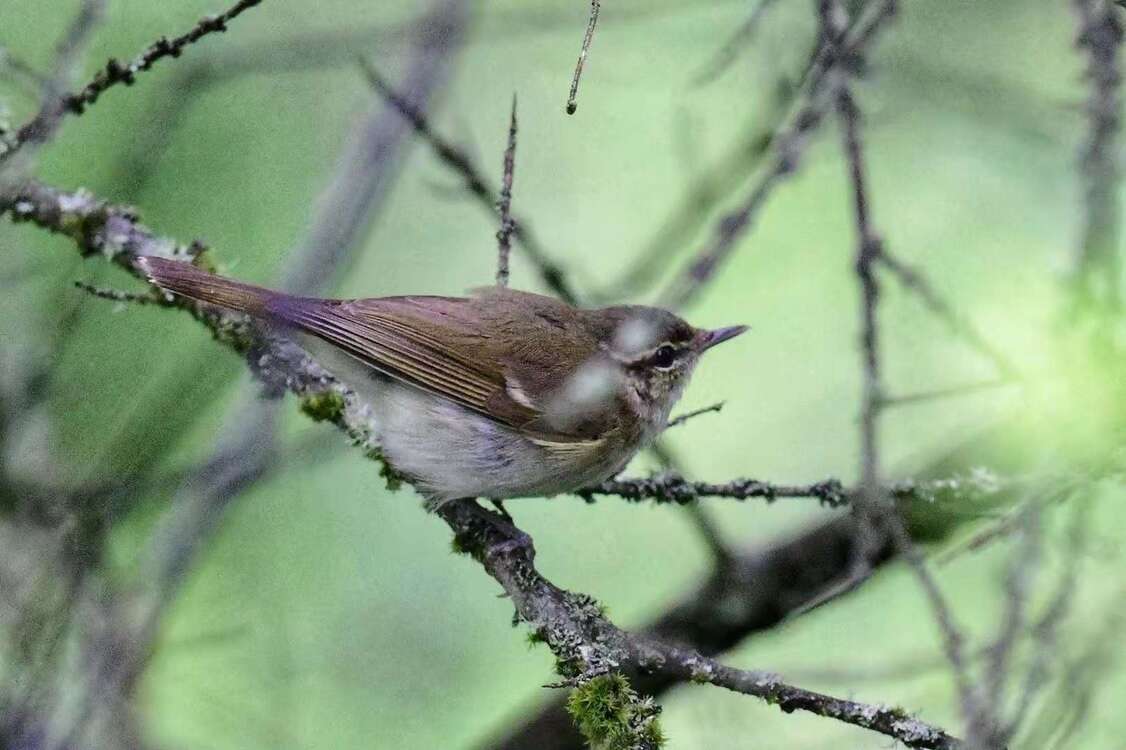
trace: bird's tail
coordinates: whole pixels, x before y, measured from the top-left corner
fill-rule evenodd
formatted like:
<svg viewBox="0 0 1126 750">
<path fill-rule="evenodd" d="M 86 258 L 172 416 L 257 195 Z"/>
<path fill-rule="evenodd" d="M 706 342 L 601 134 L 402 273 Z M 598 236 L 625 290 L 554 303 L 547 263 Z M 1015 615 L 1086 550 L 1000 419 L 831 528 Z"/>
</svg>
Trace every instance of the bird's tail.
<svg viewBox="0 0 1126 750">
<path fill-rule="evenodd" d="M 257 316 L 268 316 L 270 303 L 283 295 L 278 292 L 236 281 L 207 272 L 185 262 L 171 260 L 154 256 L 140 256 L 134 261 L 150 281 L 165 290 L 184 297 Z"/>
</svg>

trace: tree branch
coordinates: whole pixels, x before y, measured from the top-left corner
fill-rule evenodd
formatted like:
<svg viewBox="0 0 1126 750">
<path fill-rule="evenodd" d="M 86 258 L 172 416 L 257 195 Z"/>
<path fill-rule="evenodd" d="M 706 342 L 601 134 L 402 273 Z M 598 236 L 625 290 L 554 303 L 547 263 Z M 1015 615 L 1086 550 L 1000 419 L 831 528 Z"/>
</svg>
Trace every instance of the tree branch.
<svg viewBox="0 0 1126 750">
<path fill-rule="evenodd" d="M 823 42 L 815 51 L 808 76 L 808 90 L 803 103 L 773 142 L 773 161 L 754 185 L 740 206 L 723 216 L 717 225 L 712 238 L 696 255 L 661 296 L 666 306 L 674 308 L 687 305 L 714 276 L 718 269 L 732 253 L 777 185 L 796 171 L 811 136 L 834 103 L 833 91 L 826 84 L 840 67 L 853 64 L 875 37 L 877 33 L 894 15 L 897 8 L 897 0 L 880 0 L 873 12 L 850 31 L 839 53 L 830 54 Z"/>
<path fill-rule="evenodd" d="M 565 591 L 553 585 L 535 569 L 532 541 L 509 523 L 471 501 L 458 501 L 445 504 L 438 512 L 454 532 L 458 548 L 473 555 L 509 595 L 519 614 L 552 649 L 564 670 L 580 681 L 628 666 L 666 674 L 674 679 L 701 681 L 763 698 L 790 710 L 807 711 L 892 736 L 913 748 L 960 748 L 958 740 L 895 709 L 885 709 L 803 690 L 769 675 L 730 669 L 692 650 L 671 647 L 645 636 L 627 634 L 608 621 L 590 597 Z M 0 191 L 0 211 L 71 238 L 84 256 L 97 252 L 141 278 L 132 261 L 138 253 L 187 258 L 186 246 L 157 236 L 138 223 L 132 211 L 118 209 L 83 192 L 65 193 L 38 183 L 28 182 Z M 267 337 L 242 315 L 185 300 L 176 302 L 210 328 L 220 340 L 238 350 L 255 352 L 248 364 L 266 382 L 298 394 L 335 393 L 340 407 L 328 417 L 373 457 L 379 457 L 370 412 L 347 387 L 332 378 L 292 344 Z"/>
<path fill-rule="evenodd" d="M 123 63 L 116 58 L 110 58 L 103 70 L 79 91 L 60 95 L 57 111 L 43 112 L 20 129 L 0 157 L 0 165 L 27 143 L 41 140 L 44 132 L 52 130 L 57 121 L 68 114 L 81 115 L 87 107 L 96 103 L 102 93 L 119 84 L 132 85 L 138 73 L 148 71 L 163 58 L 180 56 L 186 47 L 213 33 L 225 31 L 228 24 L 247 10 L 260 4 L 263 0 L 241 0 L 221 14 L 203 18 L 187 32 L 170 40 L 166 37 L 161 37 L 128 63 Z"/>
<path fill-rule="evenodd" d="M 1089 121 L 1087 141 L 1082 145 L 1080 161 L 1084 180 L 1084 221 L 1074 273 L 1076 297 L 1081 304 L 1096 303 L 1099 292 L 1097 274 L 1101 273 L 1103 301 L 1109 310 L 1117 310 L 1121 305 L 1119 248 L 1120 220 L 1118 189 L 1120 176 L 1118 139 L 1121 117 L 1119 56 L 1123 38 L 1123 29 L 1118 10 L 1110 0 L 1071 0 L 1078 22 L 1076 44 L 1087 56 L 1086 76 L 1092 81 L 1087 104 Z"/>
</svg>

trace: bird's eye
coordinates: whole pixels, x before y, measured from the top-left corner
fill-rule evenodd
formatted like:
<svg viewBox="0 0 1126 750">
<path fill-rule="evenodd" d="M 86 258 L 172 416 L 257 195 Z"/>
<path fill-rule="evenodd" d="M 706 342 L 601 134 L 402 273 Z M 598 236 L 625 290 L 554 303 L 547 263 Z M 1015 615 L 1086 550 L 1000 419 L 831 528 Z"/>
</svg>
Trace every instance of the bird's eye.
<svg viewBox="0 0 1126 750">
<path fill-rule="evenodd" d="M 668 344 L 664 344 L 657 348 L 653 355 L 652 362 L 655 367 L 663 369 L 669 368 L 674 364 L 676 357 L 676 349 L 672 346 Z"/>
</svg>

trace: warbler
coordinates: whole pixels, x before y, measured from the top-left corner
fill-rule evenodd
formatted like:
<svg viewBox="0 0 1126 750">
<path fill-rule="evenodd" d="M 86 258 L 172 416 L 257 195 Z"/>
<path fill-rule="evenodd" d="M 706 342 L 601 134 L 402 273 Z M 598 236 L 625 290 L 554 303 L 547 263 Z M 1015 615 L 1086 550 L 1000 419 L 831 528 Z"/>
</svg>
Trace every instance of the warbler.
<svg viewBox="0 0 1126 750">
<path fill-rule="evenodd" d="M 402 296 L 361 299 L 324 299 L 296 296 L 258 287 L 206 272 L 188 263 L 143 255 L 135 262 L 153 284 L 175 295 L 244 313 L 294 338 L 318 362 L 371 405 L 384 458 L 425 496 L 431 510 L 453 499 L 547 496 L 576 490 L 614 476 L 665 427 L 703 352 L 748 330 L 742 325 L 706 330 L 693 327 L 670 311 L 631 304 L 587 310 L 550 297 L 506 288 L 485 288 L 468 297 Z"/>
</svg>

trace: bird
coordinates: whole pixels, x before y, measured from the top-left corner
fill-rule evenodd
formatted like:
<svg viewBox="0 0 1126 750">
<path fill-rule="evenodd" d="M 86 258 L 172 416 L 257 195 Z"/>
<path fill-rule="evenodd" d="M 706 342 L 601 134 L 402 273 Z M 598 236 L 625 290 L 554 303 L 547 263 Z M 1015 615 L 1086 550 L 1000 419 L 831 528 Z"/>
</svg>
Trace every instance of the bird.
<svg viewBox="0 0 1126 750">
<path fill-rule="evenodd" d="M 481 288 L 464 297 L 417 295 L 351 299 L 326 299 L 291 295 L 213 274 L 185 261 L 140 255 L 134 263 L 151 283 L 170 294 L 243 313 L 291 339 L 371 407 L 383 458 L 423 495 L 427 509 L 435 510 L 451 500 L 478 498 L 500 501 L 520 497 L 543 497 L 572 492 L 615 476 L 667 425 L 671 409 L 680 398 L 702 354 L 748 330 L 744 324 L 713 329 L 696 328 L 666 309 L 624 304 L 588 310 L 549 296 L 502 287 Z"/>
</svg>

